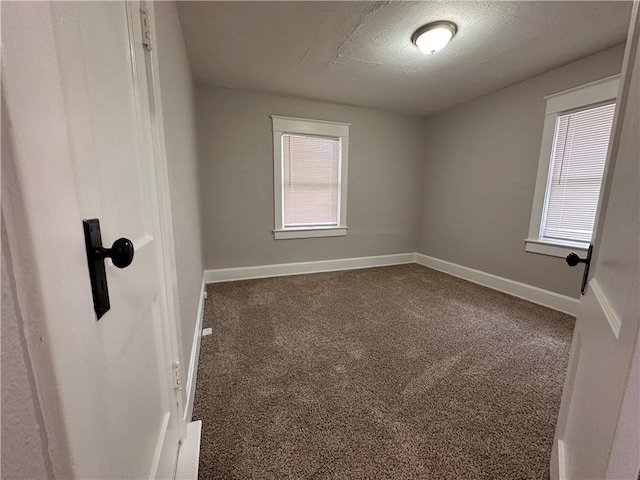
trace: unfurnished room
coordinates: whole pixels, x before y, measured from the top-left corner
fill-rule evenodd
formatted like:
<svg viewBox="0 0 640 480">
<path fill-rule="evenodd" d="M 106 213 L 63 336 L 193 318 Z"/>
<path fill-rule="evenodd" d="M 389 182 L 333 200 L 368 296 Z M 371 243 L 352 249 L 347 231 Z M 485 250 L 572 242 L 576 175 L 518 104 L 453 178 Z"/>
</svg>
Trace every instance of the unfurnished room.
<svg viewBox="0 0 640 480">
<path fill-rule="evenodd" d="M 1 479 L 309 479 L 469 479 L 638 480 L 640 472 L 640 1 L 50 1 L 1 1 L 1 449 Z"/>
</svg>

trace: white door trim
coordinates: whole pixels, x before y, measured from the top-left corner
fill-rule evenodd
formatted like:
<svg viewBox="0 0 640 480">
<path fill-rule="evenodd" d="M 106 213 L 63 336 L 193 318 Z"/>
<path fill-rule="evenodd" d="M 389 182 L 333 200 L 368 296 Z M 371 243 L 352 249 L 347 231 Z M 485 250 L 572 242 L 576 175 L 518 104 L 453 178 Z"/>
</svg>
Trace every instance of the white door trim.
<svg viewBox="0 0 640 480">
<path fill-rule="evenodd" d="M 151 93 L 149 101 L 150 107 L 155 115 L 151 116 L 154 158 L 156 163 L 156 178 L 161 231 L 161 240 L 163 256 L 164 282 L 168 315 L 174 319 L 170 324 L 171 350 L 173 363 L 177 362 L 181 365 L 185 365 L 182 337 L 177 278 L 173 224 L 171 213 L 171 205 L 167 158 L 164 131 L 164 124 L 162 108 L 162 94 L 160 85 L 155 18 L 153 2 L 148 1 L 140 3 L 147 11 L 150 27 L 152 49 L 146 57 L 148 69 L 148 87 Z M 184 389 L 176 391 L 179 413 L 179 419 L 178 425 L 180 438 L 184 439 L 187 433 L 184 418 L 188 402 L 187 394 Z"/>
<path fill-rule="evenodd" d="M 567 463 L 565 444 L 563 440 L 558 440 L 557 444 L 558 454 L 558 470 L 559 474 L 558 479 L 561 480 L 567 480 L 566 471 L 566 461 Z"/>
<path fill-rule="evenodd" d="M 187 435 L 180 449 L 176 471 L 175 480 L 194 480 L 198 478 L 198 474 L 202 421 L 194 421 L 187 424 Z"/>
</svg>

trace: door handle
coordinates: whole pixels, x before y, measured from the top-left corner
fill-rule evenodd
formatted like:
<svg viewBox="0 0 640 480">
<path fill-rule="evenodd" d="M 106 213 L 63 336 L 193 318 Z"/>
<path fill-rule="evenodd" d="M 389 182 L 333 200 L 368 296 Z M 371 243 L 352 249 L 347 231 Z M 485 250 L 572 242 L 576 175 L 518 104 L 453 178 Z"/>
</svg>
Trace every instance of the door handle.
<svg viewBox="0 0 640 480">
<path fill-rule="evenodd" d="M 104 262 L 106 258 L 111 258 L 113 264 L 118 268 L 124 268 L 128 266 L 132 263 L 134 255 L 134 247 L 132 242 L 125 238 L 120 238 L 115 241 L 110 249 L 102 246 L 100 223 L 98 219 L 83 220 L 83 225 L 89 271 L 92 289 L 94 308 L 98 321 L 110 308 L 110 303 L 108 290 L 108 286 Z"/>
<path fill-rule="evenodd" d="M 592 255 L 593 245 L 589 245 L 587 256 L 586 258 L 580 258 L 578 254 L 574 252 L 570 253 L 565 259 L 567 264 L 571 267 L 575 267 L 580 263 L 584 263 L 585 265 L 581 287 L 581 294 L 584 295 L 585 293 L 588 276 L 590 265 Z"/>
<path fill-rule="evenodd" d="M 133 243 L 128 239 L 123 237 L 116 240 L 110 249 L 106 249 L 100 246 L 94 248 L 94 255 L 96 259 L 111 258 L 113 265 L 119 268 L 124 268 L 130 265 L 133 259 L 134 251 Z"/>
</svg>

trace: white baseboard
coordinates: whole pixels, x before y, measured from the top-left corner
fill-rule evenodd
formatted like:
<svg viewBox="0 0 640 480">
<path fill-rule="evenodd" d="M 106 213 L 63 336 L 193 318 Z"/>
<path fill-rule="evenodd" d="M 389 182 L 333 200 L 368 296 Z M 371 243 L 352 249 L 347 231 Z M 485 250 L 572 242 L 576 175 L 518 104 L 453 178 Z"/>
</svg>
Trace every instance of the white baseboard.
<svg viewBox="0 0 640 480">
<path fill-rule="evenodd" d="M 319 261 L 303 262 L 246 267 L 205 270 L 206 283 L 213 283 L 269 277 L 348 270 L 411 263 L 415 263 L 415 253 L 410 253 L 398 254 Z"/>
<path fill-rule="evenodd" d="M 197 319 L 194 333 L 188 370 L 187 382 L 185 387 L 187 396 L 184 414 L 184 418 L 187 423 L 191 422 L 193 411 L 198 364 L 202 328 L 204 311 L 205 295 L 205 274 L 204 271 L 201 285 L 199 305 L 197 312 Z"/>
<path fill-rule="evenodd" d="M 520 298 L 575 316 L 577 312 L 578 299 L 570 297 L 519 282 L 432 257 L 416 253 L 416 263 L 458 277 L 511 295 Z"/>
<path fill-rule="evenodd" d="M 214 283 L 250 279 L 356 269 L 411 263 L 416 263 L 511 295 L 538 304 L 575 316 L 577 312 L 578 299 L 570 297 L 488 273 L 417 253 L 400 254 L 351 258 L 333 260 L 267 265 L 248 267 L 230 268 L 206 270 L 204 274 L 206 283 Z"/>
</svg>

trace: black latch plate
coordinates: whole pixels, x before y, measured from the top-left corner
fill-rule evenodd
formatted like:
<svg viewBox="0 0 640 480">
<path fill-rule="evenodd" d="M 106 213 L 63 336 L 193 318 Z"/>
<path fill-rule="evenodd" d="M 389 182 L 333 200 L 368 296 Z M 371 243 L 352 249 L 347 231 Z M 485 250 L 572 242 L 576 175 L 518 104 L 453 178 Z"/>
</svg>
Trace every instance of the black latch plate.
<svg viewBox="0 0 640 480">
<path fill-rule="evenodd" d="M 102 240 L 101 236 L 100 223 L 98 219 L 83 220 L 83 225 L 86 245 L 88 264 L 92 289 L 94 308 L 98 321 L 110 308 L 110 304 L 104 258 L 100 258 L 95 255 L 96 247 L 102 247 Z"/>
</svg>

